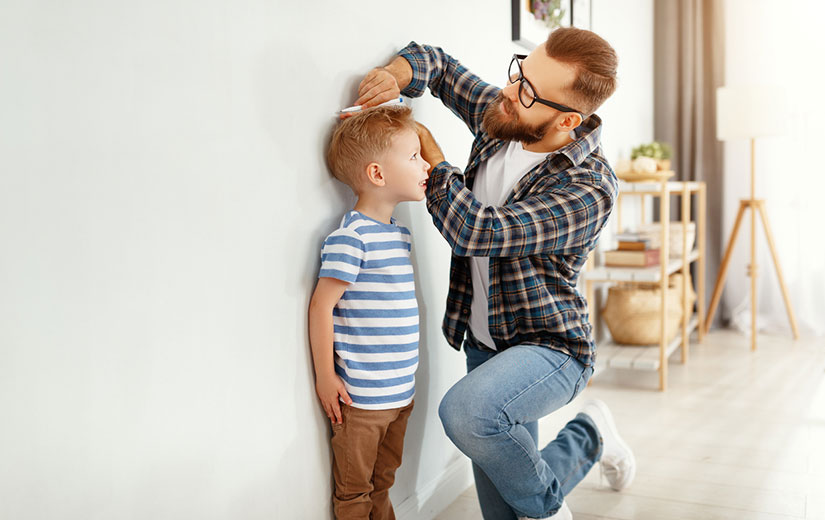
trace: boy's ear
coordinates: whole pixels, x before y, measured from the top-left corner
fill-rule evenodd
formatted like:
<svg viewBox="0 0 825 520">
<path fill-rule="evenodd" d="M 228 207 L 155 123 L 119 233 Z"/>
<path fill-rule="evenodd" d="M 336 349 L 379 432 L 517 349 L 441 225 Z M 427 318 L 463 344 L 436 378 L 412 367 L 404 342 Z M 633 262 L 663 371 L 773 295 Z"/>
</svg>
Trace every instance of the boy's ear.
<svg viewBox="0 0 825 520">
<path fill-rule="evenodd" d="M 373 162 L 367 165 L 366 170 L 366 175 L 368 180 L 372 185 L 379 186 L 385 186 L 385 180 L 382 169 L 381 165 L 377 163 Z"/>
</svg>

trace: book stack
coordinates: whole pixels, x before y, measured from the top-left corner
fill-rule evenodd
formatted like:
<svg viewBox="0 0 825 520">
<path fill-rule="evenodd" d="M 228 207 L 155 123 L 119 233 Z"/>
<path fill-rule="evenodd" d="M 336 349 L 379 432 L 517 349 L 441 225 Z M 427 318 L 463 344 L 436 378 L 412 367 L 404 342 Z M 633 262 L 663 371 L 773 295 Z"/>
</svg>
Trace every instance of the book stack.
<svg viewBox="0 0 825 520">
<path fill-rule="evenodd" d="M 627 232 L 617 235 L 618 246 L 616 250 L 608 251 L 605 252 L 605 265 L 615 267 L 645 267 L 658 265 L 660 257 L 660 250 L 651 248 L 651 239 L 639 233 L 631 233 Z"/>
</svg>

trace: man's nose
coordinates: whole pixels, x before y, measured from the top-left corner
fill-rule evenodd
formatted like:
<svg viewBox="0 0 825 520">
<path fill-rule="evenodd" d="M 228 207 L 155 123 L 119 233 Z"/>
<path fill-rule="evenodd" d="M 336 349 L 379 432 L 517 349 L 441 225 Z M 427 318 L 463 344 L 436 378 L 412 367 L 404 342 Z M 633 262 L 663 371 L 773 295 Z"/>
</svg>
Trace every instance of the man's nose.
<svg viewBox="0 0 825 520">
<path fill-rule="evenodd" d="M 518 93 L 518 89 L 521 82 L 517 82 L 508 84 L 507 86 L 502 89 L 502 94 L 513 102 L 517 101 Z"/>
</svg>

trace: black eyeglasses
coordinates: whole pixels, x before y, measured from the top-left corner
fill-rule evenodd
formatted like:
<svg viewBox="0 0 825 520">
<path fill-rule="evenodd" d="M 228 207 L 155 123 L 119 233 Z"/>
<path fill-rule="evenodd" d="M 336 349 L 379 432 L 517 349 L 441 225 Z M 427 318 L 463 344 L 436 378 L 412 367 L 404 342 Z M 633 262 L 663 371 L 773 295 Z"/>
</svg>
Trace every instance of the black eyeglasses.
<svg viewBox="0 0 825 520">
<path fill-rule="evenodd" d="M 538 102 L 562 112 L 581 113 L 580 111 L 564 105 L 540 98 L 536 93 L 534 88 L 530 82 L 524 77 L 521 66 L 521 61 L 527 57 L 526 55 L 514 54 L 509 67 L 509 82 L 512 84 L 518 81 L 520 82 L 519 89 L 519 99 L 522 105 L 526 108 L 530 108 L 536 102 Z"/>
</svg>

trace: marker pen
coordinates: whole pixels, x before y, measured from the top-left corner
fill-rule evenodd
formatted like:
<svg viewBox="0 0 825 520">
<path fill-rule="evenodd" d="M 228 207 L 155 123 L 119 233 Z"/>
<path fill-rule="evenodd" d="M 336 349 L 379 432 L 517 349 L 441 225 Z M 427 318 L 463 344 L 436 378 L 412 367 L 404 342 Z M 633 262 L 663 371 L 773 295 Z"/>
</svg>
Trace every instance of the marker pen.
<svg viewBox="0 0 825 520">
<path fill-rule="evenodd" d="M 338 114 L 353 113 L 357 112 L 362 111 L 362 105 L 356 105 L 343 109 L 336 113 Z M 402 96 L 398 98 L 393 99 L 376 106 L 400 105 L 404 104 Z"/>
</svg>

